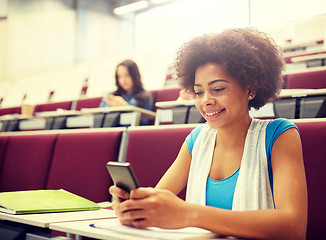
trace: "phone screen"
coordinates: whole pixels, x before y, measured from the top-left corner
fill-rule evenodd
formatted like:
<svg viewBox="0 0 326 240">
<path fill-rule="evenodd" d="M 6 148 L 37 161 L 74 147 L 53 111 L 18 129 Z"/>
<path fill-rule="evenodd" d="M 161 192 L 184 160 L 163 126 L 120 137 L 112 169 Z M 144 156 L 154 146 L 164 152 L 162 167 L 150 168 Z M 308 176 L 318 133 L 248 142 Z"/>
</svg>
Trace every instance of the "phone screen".
<svg viewBox="0 0 326 240">
<path fill-rule="evenodd" d="M 130 164 L 131 163 L 125 162 L 117 162 L 109 161 L 107 164 L 107 168 L 115 185 L 123 189 L 129 193 L 131 190 L 139 187 L 139 185 L 138 181 Z"/>
</svg>

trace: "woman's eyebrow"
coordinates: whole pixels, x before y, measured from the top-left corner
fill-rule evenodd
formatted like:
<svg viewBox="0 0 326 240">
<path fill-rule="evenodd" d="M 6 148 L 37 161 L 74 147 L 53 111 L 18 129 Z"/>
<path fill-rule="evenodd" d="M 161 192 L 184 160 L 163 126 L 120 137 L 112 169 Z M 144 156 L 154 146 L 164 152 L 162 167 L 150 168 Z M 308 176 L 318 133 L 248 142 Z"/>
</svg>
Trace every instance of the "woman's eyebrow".
<svg viewBox="0 0 326 240">
<path fill-rule="evenodd" d="M 208 86 L 215 84 L 217 82 L 224 82 L 228 83 L 228 81 L 223 79 L 215 79 L 217 80 L 213 80 L 207 84 L 210 85 Z M 195 82 L 194 86 L 201 87 L 203 86 L 200 84 L 196 84 Z"/>
</svg>

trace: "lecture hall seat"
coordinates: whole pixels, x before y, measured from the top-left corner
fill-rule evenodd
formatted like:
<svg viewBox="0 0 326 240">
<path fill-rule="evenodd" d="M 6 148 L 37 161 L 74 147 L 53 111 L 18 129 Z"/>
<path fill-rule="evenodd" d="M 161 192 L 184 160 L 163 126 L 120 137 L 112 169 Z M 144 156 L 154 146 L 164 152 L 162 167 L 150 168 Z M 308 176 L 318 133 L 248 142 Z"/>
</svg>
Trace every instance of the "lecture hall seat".
<svg viewBox="0 0 326 240">
<path fill-rule="evenodd" d="M 117 161 L 122 132 L 123 128 L 117 128 L 113 130 L 81 132 L 73 133 L 63 133 L 59 135 L 53 157 L 52 165 L 51 165 L 46 189 L 55 189 L 62 188 L 96 202 L 101 202 L 110 200 L 109 187 L 113 184 L 106 168 L 106 163 L 109 161 Z"/>
<path fill-rule="evenodd" d="M 77 100 L 76 105 L 76 110 L 80 111 L 81 109 L 86 108 L 98 108 L 101 102 L 102 98 L 103 97 L 95 97 L 93 98 L 89 98 L 81 99 Z M 94 115 L 94 127 L 97 128 L 101 127 L 103 126 L 104 116 L 106 114 L 102 113 L 97 113 L 95 114 Z"/>
<path fill-rule="evenodd" d="M 57 109 L 70 110 L 72 102 L 73 101 L 64 101 L 62 102 L 57 102 L 41 104 L 37 104 L 35 107 L 34 111 L 35 113 L 37 112 L 54 111 L 59 110 Z"/>
<path fill-rule="evenodd" d="M 5 158 L 4 156 L 0 177 L 0 191 L 8 191 L 31 190 L 44 189 L 51 161 L 57 135 L 55 134 L 41 134 L 37 135 L 14 135 L 9 137 L 6 149 Z"/>
<path fill-rule="evenodd" d="M 195 111 L 187 106 L 180 106 L 172 109 L 172 123 L 175 124 L 196 123 L 198 123 L 203 122 L 201 117 L 200 114 Z M 166 88 L 168 89 L 157 90 L 155 91 L 154 96 L 155 96 L 154 101 L 154 105 L 156 102 L 175 101 L 179 98 L 181 88 Z M 154 111 L 157 111 L 158 107 L 154 106 Z"/>
<path fill-rule="evenodd" d="M 13 114 L 13 112 L 12 108 L 0 108 L 0 116 L 11 114 Z"/>
<path fill-rule="evenodd" d="M 326 131 L 326 122 L 304 122 L 295 124 L 299 127 L 302 143 L 303 153 L 307 182 L 308 196 L 308 217 L 307 240 L 324 239 L 326 222 L 325 218 L 326 214 L 326 207 L 325 203 L 326 195 L 326 179 L 325 181 L 326 155 L 325 141 Z"/>
<path fill-rule="evenodd" d="M 287 88 L 292 89 L 317 89 L 326 88 L 326 70 L 322 70 L 318 71 L 314 71 L 298 73 L 289 74 L 287 78 Z"/>
<path fill-rule="evenodd" d="M 18 107 L 12 107 L 4 108 L 0 108 L 0 116 L 12 114 L 21 114 L 21 108 L 20 106 Z"/>
<path fill-rule="evenodd" d="M 157 102 L 170 101 L 175 101 L 177 100 L 179 96 L 180 88 L 164 88 L 166 89 L 155 90 L 151 91 L 153 98 L 153 102 L 154 104 L 153 109 L 154 107 L 153 111 L 156 111 L 157 107 L 156 109 L 155 103 Z"/>
<path fill-rule="evenodd" d="M 326 70 L 321 70 L 319 71 L 305 72 L 301 73 L 291 74 L 288 77 L 288 89 L 317 89 L 326 88 Z M 319 96 L 315 96 L 305 97 L 301 98 L 300 107 L 300 114 L 299 118 L 315 118 L 326 117 L 326 98 L 323 94 Z"/>
<path fill-rule="evenodd" d="M 34 114 L 38 113 L 39 112 L 56 111 L 60 109 L 65 110 L 70 110 L 72 105 L 72 101 L 65 101 L 61 102 L 57 102 L 41 104 L 36 105 L 34 110 Z M 66 117 L 64 116 L 61 116 L 57 117 L 48 117 L 46 120 L 46 129 L 64 129 L 66 126 Z"/>
<path fill-rule="evenodd" d="M 170 127 L 163 126 L 154 128 L 130 128 L 127 148 L 126 153 L 126 161 L 131 163 L 138 178 L 140 185 L 144 187 L 154 187 L 176 158 L 181 147 L 186 137 L 194 127 L 191 125 L 184 127 L 173 127 L 174 125 Z M 178 195 L 184 199 L 185 197 L 185 190 Z"/>
<path fill-rule="evenodd" d="M 81 110 L 83 108 L 98 108 L 101 102 L 102 98 L 103 97 L 96 97 L 92 98 L 88 98 L 82 99 L 77 100 L 76 106 L 76 110 Z"/>
</svg>

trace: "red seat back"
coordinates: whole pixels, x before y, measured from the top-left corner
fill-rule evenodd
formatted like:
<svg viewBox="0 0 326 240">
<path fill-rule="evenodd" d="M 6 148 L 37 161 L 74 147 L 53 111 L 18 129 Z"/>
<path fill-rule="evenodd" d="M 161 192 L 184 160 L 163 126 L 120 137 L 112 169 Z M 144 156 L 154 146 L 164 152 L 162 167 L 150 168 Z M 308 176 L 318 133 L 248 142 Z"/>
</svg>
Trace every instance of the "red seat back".
<svg viewBox="0 0 326 240">
<path fill-rule="evenodd" d="M 308 197 L 308 219 L 307 240 L 318 239 L 323 239 L 325 234 L 324 231 L 326 224 L 325 215 L 326 217 L 326 207 L 325 203 L 326 195 L 326 181 L 325 179 L 326 157 L 325 138 L 326 134 L 326 122 L 306 122 L 304 123 L 296 123 L 299 129 L 302 142 L 304 163 L 307 181 Z"/>
<path fill-rule="evenodd" d="M 21 107 L 11 107 L 7 108 L 0 108 L 0 116 L 11 114 L 21 114 Z"/>
<path fill-rule="evenodd" d="M 322 71 L 317 71 L 305 72 L 301 73 L 289 74 L 287 80 L 287 87 L 290 89 L 317 89 L 326 88 L 326 70 L 320 70 Z"/>
<path fill-rule="evenodd" d="M 49 189 L 55 189 L 62 188 L 96 202 L 101 202 L 110 200 L 109 192 L 109 188 L 112 184 L 112 180 L 110 178 L 106 166 L 107 161 L 114 161 L 118 159 L 118 155 L 122 132 L 117 130 L 113 131 L 98 132 L 70 133 L 59 134 L 58 138 L 46 188 Z"/>
<path fill-rule="evenodd" d="M 154 187 L 176 158 L 181 147 L 186 137 L 191 131 L 194 128 L 190 126 L 186 128 L 160 128 L 140 129 L 130 130 L 126 156 L 126 161 L 131 163 L 137 176 L 141 186 L 148 187 Z M 180 195 L 180 197 L 184 198 L 185 191 Z"/>
<path fill-rule="evenodd" d="M 57 136 L 56 134 L 45 134 L 43 135 L 20 135 L 10 136 L 7 144 L 5 156 L 2 166 L 0 177 L 0 191 L 10 191 L 29 190 L 44 189 L 52 157 L 54 147 Z"/>
<path fill-rule="evenodd" d="M 158 102 L 169 101 L 173 101 L 177 100 L 179 96 L 180 88 L 168 88 L 166 89 L 154 90 L 152 91 L 154 106 L 154 111 L 156 111 L 155 103 Z"/>
<path fill-rule="evenodd" d="M 58 102 L 42 104 L 39 104 L 35 106 L 34 112 L 54 111 L 56 111 L 57 109 L 70 110 L 71 108 L 72 101 L 66 101 L 62 102 Z"/>
<path fill-rule="evenodd" d="M 79 110 L 83 108 L 98 108 L 101 102 L 102 98 L 103 97 L 94 97 L 96 98 L 92 98 L 80 99 L 78 100 L 76 106 L 76 110 Z"/>
</svg>

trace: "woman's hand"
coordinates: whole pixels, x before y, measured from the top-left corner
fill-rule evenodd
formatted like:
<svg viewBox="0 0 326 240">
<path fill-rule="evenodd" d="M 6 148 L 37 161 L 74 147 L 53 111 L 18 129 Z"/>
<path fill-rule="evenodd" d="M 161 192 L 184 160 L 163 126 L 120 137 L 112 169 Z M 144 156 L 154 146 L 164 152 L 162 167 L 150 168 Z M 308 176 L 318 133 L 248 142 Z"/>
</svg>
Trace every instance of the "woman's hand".
<svg viewBox="0 0 326 240">
<path fill-rule="evenodd" d="M 121 223 L 125 225 L 129 225 L 140 228 L 151 227 L 158 227 L 172 229 L 187 227 L 187 222 L 188 217 L 186 217 L 188 203 L 187 203 L 179 198 L 173 193 L 167 190 L 156 189 L 152 188 L 137 188 L 139 189 L 132 190 L 130 194 L 130 199 L 115 205 L 115 211 Z"/>
<path fill-rule="evenodd" d="M 122 189 L 114 185 L 109 188 L 110 195 L 111 194 L 114 198 L 114 200 L 111 206 L 115 211 L 117 216 L 118 216 L 117 211 L 118 207 L 119 208 L 120 203 L 130 198 L 130 194 Z"/>
<path fill-rule="evenodd" d="M 109 105 L 114 107 L 119 106 L 127 106 L 129 105 L 128 102 L 125 101 L 121 96 L 117 96 L 110 94 L 108 95 L 107 95 L 106 99 L 106 103 Z"/>
</svg>

